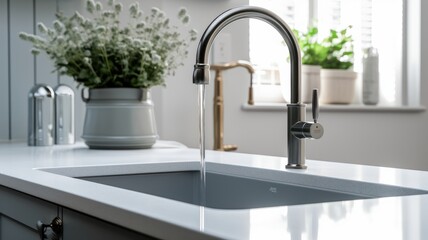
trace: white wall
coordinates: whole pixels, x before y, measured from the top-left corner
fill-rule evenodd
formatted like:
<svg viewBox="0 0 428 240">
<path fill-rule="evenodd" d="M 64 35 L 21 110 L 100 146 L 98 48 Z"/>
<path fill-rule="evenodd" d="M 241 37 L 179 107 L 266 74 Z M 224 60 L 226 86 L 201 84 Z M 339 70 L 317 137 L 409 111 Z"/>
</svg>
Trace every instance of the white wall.
<svg viewBox="0 0 428 240">
<path fill-rule="evenodd" d="M 67 13 L 73 12 L 77 9 L 81 9 L 82 6 L 80 1 L 75 1 L 59 0 L 55 1 L 49 0 L 37 0 L 33 1 L 23 0 L 0 0 L 0 32 L 2 33 L 0 37 L 0 136 L 0 140 L 15 140 L 17 141 L 26 140 L 27 136 L 28 100 L 27 96 L 29 91 L 34 84 L 41 83 L 48 84 L 53 87 L 60 83 L 66 84 L 75 87 L 74 83 L 70 78 L 64 77 L 59 78 L 56 73 L 52 73 L 53 66 L 47 57 L 42 54 L 36 58 L 29 53 L 32 45 L 19 39 L 18 35 L 21 31 L 32 33 L 36 30 L 36 23 L 41 21 L 50 24 L 54 18 L 55 11 L 59 9 Z M 76 129 L 81 129 L 83 120 L 84 112 L 83 104 L 79 99 L 77 90 L 76 92 Z"/>
<path fill-rule="evenodd" d="M 9 88 L 8 69 L 9 65 L 8 60 L 8 43 L 7 38 L 8 34 L 0 34 L 0 112 L 1 110 L 0 119 L 0 139 L 9 139 Z M 7 0 L 0 0 L 0 33 L 7 33 L 8 31 L 7 23 L 8 15 Z"/>
<path fill-rule="evenodd" d="M 321 140 L 307 142 L 307 157 L 313 159 L 428 170 L 428 113 L 401 113 L 321 112 L 320 121 L 325 125 L 325 135 Z M 10 42 L 5 34 L 0 34 L 0 139 L 22 140 L 26 140 L 27 105 L 27 93 L 34 82 L 48 82 L 54 84 L 58 82 L 57 76 L 49 74 L 51 66 L 46 59 L 36 59 L 36 65 L 28 52 L 29 46 L 16 38 L 18 31 L 32 31 L 34 26 L 34 13 L 36 13 L 36 21 L 50 21 L 52 16 L 47 13 L 57 8 L 70 12 L 82 8 L 82 0 L 59 0 L 55 1 L 37 0 L 35 11 L 28 7 L 31 1 L 23 0 L 0 0 L 0 32 L 11 31 Z M 286 151 L 286 112 L 257 112 L 241 111 L 241 105 L 246 101 L 248 74 L 244 69 L 234 69 L 224 74 L 225 114 L 225 143 L 239 144 L 239 152 L 284 156 Z M 167 77 L 167 88 L 157 87 L 153 89 L 159 133 L 162 139 L 166 139 L 179 141 L 191 147 L 198 147 L 197 87 L 192 84 L 192 74 L 197 43 L 193 43 L 184 67 L 179 70 L 175 76 Z M 219 0 L 215 1 L 205 0 L 165 0 L 161 1 L 143 1 L 143 6 L 157 4 L 169 14 L 174 14 L 179 6 L 186 6 L 192 18 L 191 24 L 198 30 L 200 35 L 212 19 L 225 10 L 232 7 L 247 4 L 247 0 Z M 231 60 L 248 59 L 248 21 L 240 20 L 227 27 L 224 31 L 231 34 L 232 46 Z M 207 88 L 207 146 L 212 147 L 212 101 L 213 83 Z M 84 107 L 79 98 L 80 93 L 76 91 L 76 135 L 81 136 Z M 428 106 L 427 85 L 424 80 L 428 77 L 428 70 L 422 67 L 421 96 L 421 104 Z M 428 41 L 428 28 L 424 27 L 427 16 L 422 15 L 422 43 Z M 428 48 L 422 44 L 422 66 L 427 65 Z M 75 85 L 69 78 L 61 77 L 59 82 Z M 428 3 L 422 1 L 422 12 L 428 9 Z M 7 1 L 10 5 L 8 12 Z M 8 16 L 12 22 L 7 21 Z"/>
</svg>

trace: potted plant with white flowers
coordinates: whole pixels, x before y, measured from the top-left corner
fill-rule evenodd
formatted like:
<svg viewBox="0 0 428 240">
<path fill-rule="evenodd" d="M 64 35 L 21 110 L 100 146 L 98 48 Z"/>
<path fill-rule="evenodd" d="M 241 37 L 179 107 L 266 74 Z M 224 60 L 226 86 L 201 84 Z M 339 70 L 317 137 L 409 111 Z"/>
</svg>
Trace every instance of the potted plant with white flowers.
<svg viewBox="0 0 428 240">
<path fill-rule="evenodd" d="M 109 0 L 105 8 L 101 3 L 88 0 L 86 4 L 86 9 L 90 17 L 86 18 L 78 12 L 68 17 L 58 12 L 52 28 L 48 28 L 42 23 L 37 24 L 41 36 L 24 33 L 20 33 L 21 39 L 31 42 L 33 46 L 32 53 L 36 55 L 42 50 L 53 60 L 55 68 L 60 74 L 70 76 L 76 81 L 78 85 L 89 89 L 85 95 L 82 88 L 82 98 L 86 103 L 86 112 L 84 128 L 82 137 L 90 148 L 147 148 L 152 146 L 157 138 L 156 125 L 154 119 L 153 104 L 150 99 L 150 88 L 159 85 L 165 85 L 165 75 L 174 74 L 175 70 L 182 65 L 182 59 L 187 57 L 190 42 L 196 40 L 196 31 L 192 29 L 185 30 L 184 34 L 178 27 L 171 24 L 170 20 L 163 11 L 157 8 L 153 8 L 145 15 L 137 2 L 129 6 L 128 24 L 121 23 L 120 18 L 123 13 L 123 4 L 114 0 Z M 178 18 L 184 26 L 188 25 L 190 17 L 184 7 L 178 10 Z"/>
</svg>

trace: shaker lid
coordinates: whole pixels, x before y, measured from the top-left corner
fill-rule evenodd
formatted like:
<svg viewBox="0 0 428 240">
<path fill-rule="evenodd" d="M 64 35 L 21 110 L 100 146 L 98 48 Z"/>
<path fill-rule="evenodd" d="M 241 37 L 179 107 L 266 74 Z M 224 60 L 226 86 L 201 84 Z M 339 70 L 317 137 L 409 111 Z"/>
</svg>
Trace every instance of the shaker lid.
<svg viewBox="0 0 428 240">
<path fill-rule="evenodd" d="M 69 86 L 65 84 L 60 84 L 56 86 L 54 90 L 56 95 L 69 95 L 74 96 L 74 92 L 72 88 Z"/>
<path fill-rule="evenodd" d="M 54 98 L 54 93 L 53 89 L 49 86 L 45 84 L 37 84 L 30 89 L 29 93 L 29 97 L 38 98 Z"/>
</svg>

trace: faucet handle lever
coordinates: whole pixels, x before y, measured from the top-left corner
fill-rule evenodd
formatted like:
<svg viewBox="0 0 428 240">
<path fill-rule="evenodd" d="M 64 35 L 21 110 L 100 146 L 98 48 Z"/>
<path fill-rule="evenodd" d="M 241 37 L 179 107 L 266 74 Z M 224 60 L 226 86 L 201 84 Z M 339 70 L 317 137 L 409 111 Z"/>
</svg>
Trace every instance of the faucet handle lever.
<svg viewBox="0 0 428 240">
<path fill-rule="evenodd" d="M 319 108 L 318 93 L 318 89 L 314 88 L 312 94 L 312 116 L 315 124 L 317 122 L 319 115 Z"/>
</svg>

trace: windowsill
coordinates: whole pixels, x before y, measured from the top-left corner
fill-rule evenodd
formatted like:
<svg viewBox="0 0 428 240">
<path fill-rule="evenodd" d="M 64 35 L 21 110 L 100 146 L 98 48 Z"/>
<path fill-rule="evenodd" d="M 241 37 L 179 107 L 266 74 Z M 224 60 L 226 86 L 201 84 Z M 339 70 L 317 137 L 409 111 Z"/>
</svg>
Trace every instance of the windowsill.
<svg viewBox="0 0 428 240">
<path fill-rule="evenodd" d="M 358 104 L 334 105 L 333 104 L 329 105 L 325 105 L 320 105 L 320 111 L 327 112 L 376 112 L 380 113 L 391 112 L 404 112 L 415 113 L 427 111 L 425 106 L 370 106 Z M 287 103 L 255 103 L 253 106 L 246 103 L 240 108 L 245 111 L 287 111 Z M 311 105 L 307 103 L 307 109 L 311 109 Z"/>
</svg>

